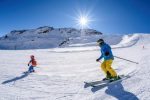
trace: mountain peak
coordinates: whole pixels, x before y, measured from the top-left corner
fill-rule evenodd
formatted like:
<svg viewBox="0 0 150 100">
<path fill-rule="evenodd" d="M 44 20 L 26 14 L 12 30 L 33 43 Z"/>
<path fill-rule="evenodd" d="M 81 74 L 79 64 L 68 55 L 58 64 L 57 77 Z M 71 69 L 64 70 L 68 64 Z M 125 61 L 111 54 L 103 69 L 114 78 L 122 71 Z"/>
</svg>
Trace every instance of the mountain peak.
<svg viewBox="0 0 150 100">
<path fill-rule="evenodd" d="M 83 29 L 67 28 L 56 28 L 47 26 L 43 26 L 35 29 L 30 29 L 14 30 L 4 36 L 0 38 L 0 49 L 39 49 L 48 48 L 61 47 L 65 47 L 70 45 L 70 44 L 94 42 L 94 38 L 100 37 L 96 35 L 101 35 L 102 33 L 97 31 L 93 29 Z"/>
</svg>

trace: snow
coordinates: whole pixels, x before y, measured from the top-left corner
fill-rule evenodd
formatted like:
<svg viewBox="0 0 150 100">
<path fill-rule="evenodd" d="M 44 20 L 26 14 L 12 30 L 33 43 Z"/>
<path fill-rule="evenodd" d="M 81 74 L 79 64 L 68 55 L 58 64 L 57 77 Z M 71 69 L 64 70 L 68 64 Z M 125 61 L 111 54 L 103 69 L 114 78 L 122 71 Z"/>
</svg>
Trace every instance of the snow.
<svg viewBox="0 0 150 100">
<path fill-rule="evenodd" d="M 84 42 L 79 42 L 80 46 L 72 45 L 75 43 L 71 43 L 72 46 L 69 46 L 65 48 L 54 48 L 44 49 L 22 50 L 0 50 L 1 59 L 0 60 L 0 69 L 1 67 L 0 74 L 1 72 L 0 79 L 0 99 L 3 100 L 149 100 L 150 88 L 149 84 L 150 82 L 149 78 L 150 74 L 150 34 L 134 34 L 132 35 L 126 35 L 122 38 L 120 36 L 113 38 L 108 41 L 111 36 L 104 36 L 107 41 L 108 42 L 112 43 L 113 52 L 115 56 L 123 57 L 123 58 L 139 62 L 139 64 L 136 64 L 119 59 L 115 58 L 114 62 L 112 66 L 116 70 L 118 74 L 131 75 L 131 78 L 115 84 L 110 85 L 101 89 L 99 88 L 91 88 L 93 87 L 84 88 L 84 81 L 91 81 L 100 80 L 104 77 L 104 73 L 100 70 L 100 63 L 98 63 L 94 60 L 100 56 L 98 45 L 97 47 L 92 40 L 90 43 L 94 45 L 89 45 L 84 46 Z M 35 68 L 36 72 L 29 75 L 25 75 L 22 73 L 28 69 L 27 63 L 30 59 L 31 54 L 35 55 L 39 67 Z M 114 43 L 118 40 L 118 44 Z"/>
<path fill-rule="evenodd" d="M 12 31 L 11 32 L 0 38 L 0 49 L 7 50 L 17 50 L 34 49 L 43 49 L 48 48 L 65 47 L 71 45 L 69 44 L 84 43 L 88 43 L 96 40 L 94 39 L 99 37 L 102 33 L 92 29 L 86 29 L 82 30 L 82 31 L 77 29 L 71 28 L 56 28 L 45 26 L 35 29 L 20 30 L 16 30 Z"/>
</svg>

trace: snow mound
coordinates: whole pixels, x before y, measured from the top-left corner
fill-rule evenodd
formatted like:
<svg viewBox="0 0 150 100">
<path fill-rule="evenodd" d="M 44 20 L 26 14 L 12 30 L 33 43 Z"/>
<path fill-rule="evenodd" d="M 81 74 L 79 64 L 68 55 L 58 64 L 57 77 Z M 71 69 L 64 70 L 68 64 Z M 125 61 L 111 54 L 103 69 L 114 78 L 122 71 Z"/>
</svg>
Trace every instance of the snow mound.
<svg viewBox="0 0 150 100">
<path fill-rule="evenodd" d="M 132 47 L 130 46 L 138 45 L 142 44 L 147 41 L 148 43 L 148 39 L 146 41 L 145 38 L 149 38 L 150 38 L 150 35 L 146 34 L 130 34 L 128 35 L 123 35 L 125 36 L 119 35 L 102 35 L 98 37 L 92 38 L 94 39 L 93 41 L 99 40 L 97 39 L 99 38 L 103 38 L 106 42 L 107 43 L 111 45 L 112 49 L 121 48 Z M 70 44 L 69 47 L 63 48 L 55 48 L 48 51 L 52 52 L 64 53 L 69 52 L 80 52 L 89 51 L 98 50 L 99 48 L 96 42 L 89 42 L 91 43 L 86 43 L 74 44 Z M 117 44 L 115 45 L 112 44 Z"/>
<path fill-rule="evenodd" d="M 124 35 L 122 38 L 121 42 L 114 46 L 112 47 L 115 48 L 119 48 L 128 47 L 132 46 L 136 44 L 140 38 L 141 37 L 140 34 L 135 34 L 131 35 Z"/>
<path fill-rule="evenodd" d="M 129 35 L 123 35 L 125 36 L 119 35 L 102 35 L 98 37 L 93 38 L 94 40 L 92 41 L 95 41 L 99 39 L 99 38 L 103 38 L 106 43 L 110 44 L 113 49 L 118 48 L 122 48 L 129 47 L 135 45 L 140 39 L 141 41 L 144 39 L 140 38 L 145 35 L 135 34 L 130 35 L 132 34 Z M 66 52 L 78 52 L 89 51 L 98 50 L 99 48 L 96 42 L 89 42 L 91 43 L 87 43 L 73 44 L 69 45 L 69 47 L 63 48 L 56 48 L 49 50 L 52 52 L 57 52 L 61 53 Z M 112 45 L 115 44 L 117 45 Z"/>
</svg>

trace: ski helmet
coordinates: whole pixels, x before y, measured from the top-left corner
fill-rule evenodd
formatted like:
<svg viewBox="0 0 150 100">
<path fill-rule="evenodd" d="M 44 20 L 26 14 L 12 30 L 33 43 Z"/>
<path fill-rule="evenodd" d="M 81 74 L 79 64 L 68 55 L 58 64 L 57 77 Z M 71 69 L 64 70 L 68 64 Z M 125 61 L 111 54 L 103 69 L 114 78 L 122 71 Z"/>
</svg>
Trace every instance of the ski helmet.
<svg viewBox="0 0 150 100">
<path fill-rule="evenodd" d="M 32 58 L 30 59 L 34 59 L 34 55 L 29 56 Z"/>
<path fill-rule="evenodd" d="M 98 44 L 103 44 L 104 42 L 104 40 L 102 39 L 100 39 L 98 40 L 97 41 Z"/>
</svg>

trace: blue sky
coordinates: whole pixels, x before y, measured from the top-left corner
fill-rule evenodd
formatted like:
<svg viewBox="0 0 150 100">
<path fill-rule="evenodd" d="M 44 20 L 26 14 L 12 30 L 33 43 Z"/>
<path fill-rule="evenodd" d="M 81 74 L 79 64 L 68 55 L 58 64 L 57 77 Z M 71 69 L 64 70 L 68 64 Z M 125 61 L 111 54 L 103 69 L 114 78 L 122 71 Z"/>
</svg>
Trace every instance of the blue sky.
<svg viewBox="0 0 150 100">
<path fill-rule="evenodd" d="M 74 17 L 75 18 L 79 15 L 79 11 L 85 12 L 89 12 L 89 16 L 93 19 L 95 20 L 90 23 L 90 28 L 91 28 L 95 29 L 104 33 L 111 33 L 109 34 L 118 33 L 122 34 L 129 33 L 150 33 L 150 4 L 150 0 L 0 0 L 0 36 L 10 32 L 12 30 L 27 29 L 36 28 L 42 26 L 52 26 L 57 28 L 60 27 L 67 27 L 80 28 L 75 25 Z"/>
</svg>

